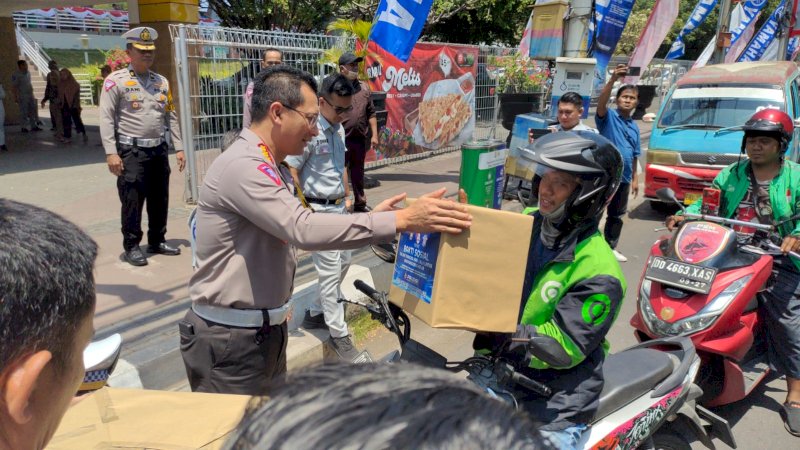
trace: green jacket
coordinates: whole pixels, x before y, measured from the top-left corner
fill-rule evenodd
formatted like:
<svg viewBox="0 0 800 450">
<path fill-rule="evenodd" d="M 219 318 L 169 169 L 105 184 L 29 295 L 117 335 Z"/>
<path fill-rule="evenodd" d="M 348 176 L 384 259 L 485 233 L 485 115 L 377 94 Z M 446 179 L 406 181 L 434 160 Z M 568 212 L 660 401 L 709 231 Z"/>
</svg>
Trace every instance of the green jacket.
<svg viewBox="0 0 800 450">
<path fill-rule="evenodd" d="M 790 161 L 784 161 L 779 174 L 770 182 L 769 195 L 773 213 L 773 219 L 775 223 L 785 220 L 797 214 L 800 210 L 800 165 Z M 733 217 L 739 205 L 746 195 L 750 182 L 750 161 L 746 160 L 726 167 L 713 179 L 712 186 L 721 190 L 719 213 L 721 217 L 728 218 Z M 778 230 L 782 238 L 791 235 L 800 236 L 800 221 L 795 220 L 782 224 Z M 686 212 L 697 214 L 701 212 L 702 198 L 686 208 Z M 793 264 L 800 270 L 800 262 L 793 260 Z"/>
<path fill-rule="evenodd" d="M 547 399 L 522 393 L 518 399 L 527 412 L 543 423 L 542 430 L 560 430 L 573 425 L 590 423 L 597 409 L 603 385 L 602 367 L 609 345 L 605 338 L 619 312 L 625 293 L 626 285 L 622 271 L 611 250 L 595 224 L 570 237 L 554 257 L 534 274 L 530 294 L 521 306 L 520 323 L 536 325 L 538 334 L 550 336 L 560 343 L 570 358 L 570 363 L 562 367 L 552 367 L 536 357 L 522 363 L 528 366 L 519 370 L 531 378 L 547 384 L 554 393 Z M 491 335 L 478 333 L 473 348 L 495 351 L 508 339 L 508 335 Z M 530 249 L 531 254 L 540 237 L 542 216 L 534 211 L 534 224 Z"/>
</svg>

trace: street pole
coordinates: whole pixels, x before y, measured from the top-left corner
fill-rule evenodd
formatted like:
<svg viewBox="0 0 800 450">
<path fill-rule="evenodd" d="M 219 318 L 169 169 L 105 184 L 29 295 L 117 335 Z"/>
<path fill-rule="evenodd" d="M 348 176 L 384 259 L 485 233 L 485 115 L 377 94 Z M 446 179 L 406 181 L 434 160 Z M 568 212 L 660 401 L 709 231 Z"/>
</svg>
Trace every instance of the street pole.
<svg viewBox="0 0 800 450">
<path fill-rule="evenodd" d="M 778 50 L 777 60 L 781 61 L 786 59 L 786 54 L 788 46 L 789 36 L 789 30 L 791 23 L 792 6 L 795 1 L 788 1 L 784 9 L 783 14 L 779 21 Z"/>
<path fill-rule="evenodd" d="M 719 16 L 716 35 L 716 47 L 711 60 L 713 64 L 723 63 L 725 58 L 726 42 L 726 35 L 728 38 L 728 46 L 730 43 L 730 31 L 729 26 L 730 20 L 731 4 L 731 0 L 723 0 L 718 4 L 720 5 Z"/>
<path fill-rule="evenodd" d="M 593 0 L 576 0 L 570 2 L 569 12 L 569 16 L 566 22 L 564 33 L 565 38 L 563 52 L 562 56 L 569 57 L 587 57 L 587 51 L 586 47 L 588 35 L 589 25 L 591 18 Z"/>
</svg>

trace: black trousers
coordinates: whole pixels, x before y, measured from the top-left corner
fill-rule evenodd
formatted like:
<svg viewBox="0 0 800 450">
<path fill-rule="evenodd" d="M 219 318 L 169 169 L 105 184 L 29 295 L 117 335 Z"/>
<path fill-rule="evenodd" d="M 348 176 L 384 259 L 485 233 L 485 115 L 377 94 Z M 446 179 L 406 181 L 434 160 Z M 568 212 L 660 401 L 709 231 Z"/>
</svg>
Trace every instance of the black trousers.
<svg viewBox="0 0 800 450">
<path fill-rule="evenodd" d="M 117 186 L 121 204 L 121 220 L 123 240 L 123 248 L 127 251 L 138 245 L 141 241 L 143 236 L 141 225 L 143 208 L 146 201 L 148 220 L 148 243 L 155 246 L 165 241 L 169 194 L 168 191 L 170 170 L 167 152 L 167 144 L 163 143 L 159 147 L 145 148 L 123 145 L 116 146 L 123 163 L 123 174 L 117 178 Z"/>
<path fill-rule="evenodd" d="M 190 309 L 180 324 L 180 348 L 191 390 L 195 392 L 221 393 L 251 395 L 266 395 L 272 380 L 285 374 L 287 368 L 286 349 L 288 341 L 288 328 L 286 323 L 270 326 L 262 341 L 258 344 L 254 338 L 259 329 L 234 327 L 208 321 L 198 316 Z"/>
<path fill-rule="evenodd" d="M 71 131 L 73 122 L 74 122 L 77 134 L 85 134 L 86 132 L 84 125 L 81 118 L 81 113 L 80 109 L 64 105 L 61 110 L 62 114 L 63 128 L 63 136 L 68 139 L 71 138 Z"/>
<path fill-rule="evenodd" d="M 612 249 L 616 248 L 620 238 L 623 225 L 622 219 L 627 212 L 627 208 L 630 190 L 630 183 L 621 183 L 619 187 L 607 207 L 607 215 L 604 231 L 604 236 L 607 242 Z"/>
<path fill-rule="evenodd" d="M 346 137 L 346 144 L 347 152 L 345 153 L 346 159 L 346 164 L 349 169 L 349 174 L 354 196 L 354 202 L 353 206 L 357 208 L 367 206 L 364 184 L 365 162 L 365 158 L 369 148 L 369 138 L 362 136 Z"/>
</svg>

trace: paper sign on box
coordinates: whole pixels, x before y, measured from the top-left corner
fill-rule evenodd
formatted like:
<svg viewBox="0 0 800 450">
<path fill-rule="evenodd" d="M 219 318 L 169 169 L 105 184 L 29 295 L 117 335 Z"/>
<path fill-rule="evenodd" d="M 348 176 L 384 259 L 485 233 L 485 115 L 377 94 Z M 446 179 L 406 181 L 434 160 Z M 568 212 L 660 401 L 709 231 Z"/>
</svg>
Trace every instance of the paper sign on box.
<svg viewBox="0 0 800 450">
<path fill-rule="evenodd" d="M 516 328 L 533 222 L 533 217 L 517 213 L 467 205 L 473 220 L 471 228 L 459 235 L 436 233 L 403 233 L 398 244 L 397 256 L 390 291 L 390 300 L 432 327 L 494 332 L 514 332 Z"/>
</svg>

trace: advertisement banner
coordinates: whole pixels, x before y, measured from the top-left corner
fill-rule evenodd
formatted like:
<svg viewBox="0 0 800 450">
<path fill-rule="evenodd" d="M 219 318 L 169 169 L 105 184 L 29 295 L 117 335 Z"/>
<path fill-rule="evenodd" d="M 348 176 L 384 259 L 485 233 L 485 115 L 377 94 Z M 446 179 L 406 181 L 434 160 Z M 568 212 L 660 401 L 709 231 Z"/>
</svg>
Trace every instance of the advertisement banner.
<svg viewBox="0 0 800 450">
<path fill-rule="evenodd" d="M 767 0 L 747 0 L 742 7 L 744 14 L 744 16 L 739 24 L 734 28 L 733 28 L 731 40 L 731 49 L 736 44 L 739 38 L 752 22 L 755 21 L 760 12 L 767 3 Z"/>
<path fill-rule="evenodd" d="M 640 35 L 638 43 L 633 52 L 628 63 L 630 67 L 640 67 L 642 70 L 648 66 L 678 16 L 679 8 L 679 0 L 657 0 L 652 13 L 649 17 L 645 28 Z M 624 83 L 629 84 L 636 84 L 641 76 L 629 76 L 624 79 Z"/>
<path fill-rule="evenodd" d="M 592 56 L 597 60 L 596 75 L 596 85 L 602 85 L 605 81 L 605 72 L 609 61 L 612 56 L 626 24 L 635 0 L 597 0 L 595 5 L 594 34 Z"/>
<path fill-rule="evenodd" d="M 381 0 L 376 12 L 375 21 L 369 37 L 370 42 L 374 42 L 402 62 L 408 61 L 413 48 L 421 33 L 434 0 Z"/>
<path fill-rule="evenodd" d="M 751 20 L 749 24 L 742 32 L 739 36 L 739 39 L 729 47 L 725 56 L 724 61 L 726 63 L 735 63 L 745 48 L 755 34 L 755 26 L 760 17 L 760 13 L 757 13 L 755 17 Z"/>
<path fill-rule="evenodd" d="M 748 45 L 738 58 L 738 62 L 747 61 L 760 61 L 766 50 L 775 39 L 779 25 L 779 19 L 783 14 L 785 7 L 785 0 L 782 0 L 781 2 L 762 26 L 753 39 L 751 39 Z"/>
<path fill-rule="evenodd" d="M 386 109 L 388 113 L 386 125 L 379 133 L 379 144 L 374 155 L 369 154 L 366 161 L 371 161 L 457 146 L 469 140 L 475 128 L 475 93 L 478 47 L 424 43 L 416 44 L 406 64 L 371 41 L 365 63 L 371 91 L 386 91 Z"/>
<path fill-rule="evenodd" d="M 669 60 L 679 58 L 684 55 L 685 49 L 683 38 L 693 31 L 705 21 L 709 14 L 717 4 L 717 0 L 700 0 L 687 20 L 683 28 L 673 43 L 665 59 Z"/>
</svg>

